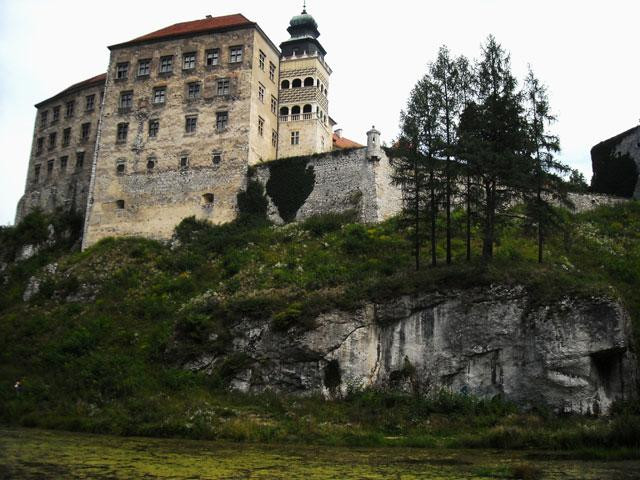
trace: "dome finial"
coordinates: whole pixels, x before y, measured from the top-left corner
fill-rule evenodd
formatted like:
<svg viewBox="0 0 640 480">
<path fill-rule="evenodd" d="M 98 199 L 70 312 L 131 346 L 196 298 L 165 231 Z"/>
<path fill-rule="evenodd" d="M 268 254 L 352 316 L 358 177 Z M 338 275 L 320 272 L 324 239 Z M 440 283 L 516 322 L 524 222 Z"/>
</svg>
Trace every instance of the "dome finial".
<svg viewBox="0 0 640 480">
<path fill-rule="evenodd" d="M 303 9 L 302 14 L 307 14 L 306 7 L 306 0 L 303 0 Z"/>
</svg>

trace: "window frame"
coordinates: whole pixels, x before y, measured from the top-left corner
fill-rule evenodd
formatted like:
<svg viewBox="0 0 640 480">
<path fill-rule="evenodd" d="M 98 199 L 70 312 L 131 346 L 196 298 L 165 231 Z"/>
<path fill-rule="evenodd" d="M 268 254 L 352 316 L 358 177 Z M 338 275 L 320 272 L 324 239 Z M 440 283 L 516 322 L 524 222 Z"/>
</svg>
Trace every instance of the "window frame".
<svg viewBox="0 0 640 480">
<path fill-rule="evenodd" d="M 242 63 L 243 61 L 243 46 L 241 45 L 237 45 L 233 46 L 229 46 L 229 63 L 231 64 L 235 64 Z"/>
<path fill-rule="evenodd" d="M 228 78 L 217 79 L 217 96 L 222 96 L 231 94 L 230 93 L 230 79 Z"/>
<path fill-rule="evenodd" d="M 291 134 L 291 145 L 299 145 L 300 137 L 300 132 L 298 131 L 292 131 Z"/>
<path fill-rule="evenodd" d="M 182 71 L 183 70 L 188 71 L 194 70 L 196 67 L 197 51 L 183 53 Z M 187 61 L 189 62 L 189 66 L 187 66 Z"/>
<path fill-rule="evenodd" d="M 116 65 L 116 80 L 125 80 L 128 78 L 129 62 L 127 61 L 125 62 L 117 62 Z"/>
<path fill-rule="evenodd" d="M 218 111 L 220 112 L 216 112 L 216 131 L 218 132 L 222 132 L 227 129 L 229 121 L 229 112 L 227 111 Z"/>
<path fill-rule="evenodd" d="M 185 118 L 185 134 L 195 134 L 197 130 L 197 115 L 187 115 Z"/>
<path fill-rule="evenodd" d="M 95 107 L 95 94 L 90 94 L 85 97 L 85 112 L 90 112 L 94 111 Z"/>
<path fill-rule="evenodd" d="M 165 86 L 156 86 L 158 87 L 154 87 L 152 92 L 153 94 L 152 99 L 152 103 L 155 105 L 164 105 L 166 102 L 166 95 L 167 87 Z M 157 101 L 158 98 L 161 98 L 161 101 Z M 158 95 L 161 91 L 163 95 Z"/>
<path fill-rule="evenodd" d="M 216 66 L 220 64 L 220 49 L 218 48 L 210 48 L 212 49 L 207 49 L 205 52 L 205 65 L 209 67 L 211 67 Z M 209 62 L 210 58 L 211 56 L 211 63 Z"/>
<path fill-rule="evenodd" d="M 151 138 L 157 138 L 159 131 L 159 119 L 150 119 L 148 125 L 148 137 Z"/>
<path fill-rule="evenodd" d="M 191 82 L 187 84 L 187 99 L 190 100 L 196 100 L 200 98 L 201 98 L 201 93 L 202 89 L 201 86 L 201 82 L 197 81 L 198 82 Z"/>
<path fill-rule="evenodd" d="M 117 124 L 116 139 L 116 143 L 122 144 L 127 142 L 128 132 L 129 123 L 127 122 L 121 122 Z"/>
<path fill-rule="evenodd" d="M 173 55 L 165 55 L 160 57 L 159 68 L 159 73 L 164 75 L 173 74 Z"/>
<path fill-rule="evenodd" d="M 151 64 L 151 59 L 146 58 L 144 59 L 140 59 L 138 62 L 137 77 L 148 77 L 150 76 Z"/>
</svg>

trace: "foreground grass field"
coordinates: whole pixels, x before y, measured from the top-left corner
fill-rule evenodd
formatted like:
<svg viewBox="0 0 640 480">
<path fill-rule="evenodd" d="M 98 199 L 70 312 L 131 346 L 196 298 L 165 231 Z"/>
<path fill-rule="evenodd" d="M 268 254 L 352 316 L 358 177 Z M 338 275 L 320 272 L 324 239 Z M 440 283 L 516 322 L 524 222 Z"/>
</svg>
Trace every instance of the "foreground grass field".
<svg viewBox="0 0 640 480">
<path fill-rule="evenodd" d="M 43 480 L 67 478 L 101 480 L 142 478 L 149 479 L 225 479 L 316 480 L 341 479 L 424 479 L 437 480 L 472 479 L 478 480 L 501 479 L 625 480 L 638 478 L 640 474 L 640 460 L 624 460 L 623 452 L 615 459 L 604 461 L 588 457 L 588 451 L 578 455 L 543 452 L 522 452 L 487 450 L 459 450 L 356 448 L 266 445 L 243 445 L 206 441 L 128 438 L 21 429 L 0 429 L 0 478 L 19 478 L 23 480 Z"/>
</svg>

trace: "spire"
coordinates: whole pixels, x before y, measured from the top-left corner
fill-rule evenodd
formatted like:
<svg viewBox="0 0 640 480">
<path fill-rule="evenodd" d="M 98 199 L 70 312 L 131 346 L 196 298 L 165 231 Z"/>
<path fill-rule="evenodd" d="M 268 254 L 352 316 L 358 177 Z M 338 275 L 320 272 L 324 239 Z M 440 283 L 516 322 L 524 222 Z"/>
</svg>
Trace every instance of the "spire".
<svg viewBox="0 0 640 480">
<path fill-rule="evenodd" d="M 306 7 L 306 0 L 303 0 L 303 9 L 301 14 L 307 14 Z"/>
</svg>

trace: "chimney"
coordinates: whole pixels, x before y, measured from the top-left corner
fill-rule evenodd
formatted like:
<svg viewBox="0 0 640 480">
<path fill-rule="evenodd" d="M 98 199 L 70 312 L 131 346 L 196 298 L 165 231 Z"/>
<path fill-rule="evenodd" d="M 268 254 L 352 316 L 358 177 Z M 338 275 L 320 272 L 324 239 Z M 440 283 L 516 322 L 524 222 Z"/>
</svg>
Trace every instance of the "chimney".
<svg viewBox="0 0 640 480">
<path fill-rule="evenodd" d="M 341 129 L 336 129 L 334 132 L 337 137 L 340 138 L 342 137 L 342 129 L 340 128 Z"/>
</svg>

